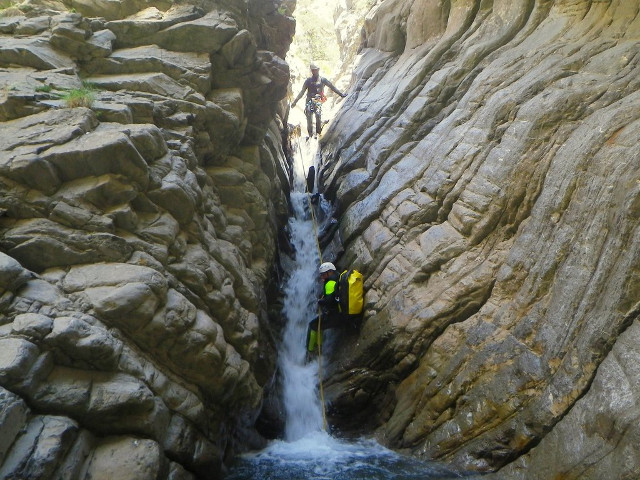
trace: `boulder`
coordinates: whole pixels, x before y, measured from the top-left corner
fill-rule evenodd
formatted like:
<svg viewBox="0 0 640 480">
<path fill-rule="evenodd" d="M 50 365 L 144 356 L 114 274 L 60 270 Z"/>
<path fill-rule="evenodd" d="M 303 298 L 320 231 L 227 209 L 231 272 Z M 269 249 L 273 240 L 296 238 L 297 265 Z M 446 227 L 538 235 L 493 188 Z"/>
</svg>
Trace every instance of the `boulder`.
<svg viewBox="0 0 640 480">
<path fill-rule="evenodd" d="M 13 337 L 0 338 L 0 380 L 4 386 L 11 387 L 20 383 L 23 379 L 27 377 L 32 368 L 35 364 L 40 354 L 38 347 L 34 344 L 24 339 Z"/>
<path fill-rule="evenodd" d="M 44 279 L 43 276 L 32 280 L 27 283 L 19 290 L 18 295 L 21 300 L 36 307 L 42 314 L 49 316 L 54 312 L 70 308 L 73 303 L 63 296 L 61 290 L 53 283 Z"/>
<path fill-rule="evenodd" d="M 174 5 L 166 11 L 162 11 L 155 7 L 150 7 L 133 14 L 126 18 L 111 19 L 105 26 L 117 36 L 116 44 L 118 48 L 154 44 L 149 41 L 150 37 L 159 31 L 180 23 L 195 20 L 203 16 L 204 13 L 198 8 L 192 5 Z"/>
<path fill-rule="evenodd" d="M 95 448 L 87 462 L 87 466 L 85 478 L 89 480 L 109 480 L 115 478 L 126 480 L 155 480 L 164 476 L 168 467 L 159 444 L 151 440 L 132 437 L 107 437 Z"/>
<path fill-rule="evenodd" d="M 180 83 L 188 82 L 189 86 L 199 93 L 205 94 L 210 90 L 211 65 L 208 56 L 204 54 L 185 52 L 178 53 L 163 49 L 155 45 L 143 46 L 125 49 L 119 49 L 107 58 L 96 59 L 86 64 L 83 69 L 92 75 L 115 75 L 141 73 L 163 73 Z"/>
<path fill-rule="evenodd" d="M 170 463 L 169 472 L 167 478 L 169 480 L 194 480 L 195 478 L 193 475 L 183 468 L 180 464 L 173 462 Z"/>
<path fill-rule="evenodd" d="M 226 14 L 213 10 L 201 18 L 195 20 L 182 22 L 161 30 L 154 35 L 149 43 L 154 43 L 165 49 L 180 52 L 214 53 L 221 49 L 223 45 L 233 38 L 238 31 L 237 23 Z"/>
<path fill-rule="evenodd" d="M 1 244 L 11 256 L 22 261 L 26 266 L 36 271 L 51 267 L 65 265 L 82 264 L 94 261 L 121 261 L 127 259 L 133 249 L 120 237 L 107 233 L 91 233 L 68 228 L 46 219 L 35 219 L 21 222 L 5 231 Z"/>
<path fill-rule="evenodd" d="M 0 70 L 4 79 L 10 87 L 6 89 L 5 95 L 0 100 L 0 120 L 4 122 L 36 114 L 50 108 L 49 102 L 56 102 L 62 104 L 58 98 L 63 92 L 81 88 L 82 84 L 75 71 L 64 68 L 53 70 L 38 71 L 32 68 L 8 68 Z"/>
<path fill-rule="evenodd" d="M 94 129 L 98 124 L 97 120 L 91 110 L 80 108 L 49 111 L 3 123 L 3 134 L 0 138 L 0 147 L 5 151 L 10 151 L 14 152 L 22 148 L 29 148 L 29 153 L 38 153 L 38 150 L 43 151 L 42 146 L 45 145 L 45 149 L 49 146 L 65 143 L 81 136 Z"/>
<path fill-rule="evenodd" d="M 0 423 L 3 427 L 3 434 L 0 438 L 0 462 L 4 463 L 5 459 L 16 439 L 21 433 L 27 421 L 29 410 L 26 404 L 16 395 L 0 386 Z"/>
<path fill-rule="evenodd" d="M 71 420 L 64 417 L 46 416 L 37 416 L 30 421 L 26 429 L 13 445 L 0 469 L 0 474 L 5 478 L 50 478 L 74 441 L 78 433 L 78 425 Z"/>
<path fill-rule="evenodd" d="M 145 188 L 148 181 L 148 167 L 142 152 L 137 149 L 132 137 L 127 130 L 120 128 L 110 128 L 106 126 L 99 126 L 97 129 L 62 145 L 53 146 L 42 153 L 41 158 L 55 166 L 60 175 L 62 180 L 73 180 L 79 178 L 110 173 L 121 174 L 128 177 L 140 187 Z"/>
<path fill-rule="evenodd" d="M 226 61 L 229 68 L 233 68 L 237 66 L 247 66 L 251 64 L 257 52 L 257 46 L 254 38 L 248 30 L 241 30 L 229 41 L 224 46 L 221 51 L 223 56 Z"/>
<path fill-rule="evenodd" d="M 180 224 L 186 224 L 192 220 L 197 204 L 200 200 L 196 181 L 193 175 L 186 174 L 188 178 L 182 177 L 175 170 L 166 175 L 162 180 L 162 184 L 159 189 L 148 192 L 148 197 L 157 205 L 166 209 Z"/>
<path fill-rule="evenodd" d="M 15 292 L 23 285 L 35 276 L 33 273 L 23 268 L 17 260 L 1 252 L 0 253 L 0 292 L 3 293 L 7 291 Z"/>
<path fill-rule="evenodd" d="M 92 109 L 101 120 L 112 123 L 130 124 L 134 122 L 132 109 L 127 105 L 119 103 L 113 103 L 106 101 L 104 102 L 99 100 L 92 103 Z M 141 123 L 148 123 L 148 116 L 141 120 Z"/>
<path fill-rule="evenodd" d="M 25 36 L 34 36 L 39 34 L 49 29 L 51 21 L 51 17 L 47 16 L 39 16 L 35 17 L 32 17 L 25 19 L 17 24 L 15 29 L 12 33 L 16 35 Z"/>
<path fill-rule="evenodd" d="M 0 34 L 13 34 L 20 25 L 26 21 L 26 18 L 21 11 L 19 15 L 3 15 L 0 19 Z"/>
<path fill-rule="evenodd" d="M 167 280 L 158 272 L 151 268 L 123 263 L 121 264 L 92 264 L 81 266 L 72 267 L 64 278 L 63 287 L 67 292 L 76 292 L 91 288 L 110 286 L 125 285 L 131 283 L 139 283 L 147 285 L 158 294 L 162 294 L 166 293 L 167 285 Z"/>
<path fill-rule="evenodd" d="M 3 134 L 0 138 L 0 148 L 11 156 L 17 152 L 32 153 L 36 154 L 51 146 L 65 143 L 82 136 L 95 128 L 98 122 L 91 110 L 80 108 L 44 112 L 3 123 Z"/>
<path fill-rule="evenodd" d="M 56 50 L 45 39 L 39 38 L 22 38 L 12 37 L 10 38 L 5 38 L 0 46 L 0 66 L 6 67 L 13 66 L 17 66 L 30 67 L 39 70 L 44 70 L 74 67 L 74 63 L 71 58 Z"/>
<path fill-rule="evenodd" d="M 65 24 L 61 24 L 54 28 L 51 35 L 50 42 L 55 48 L 64 52 L 73 58 L 82 61 L 88 61 L 97 58 L 108 57 L 112 52 L 112 47 L 116 37 L 110 30 L 101 30 L 93 34 L 84 30 Z"/>
<path fill-rule="evenodd" d="M 163 73 L 135 73 L 131 74 L 127 74 L 103 76 L 94 76 L 87 79 L 95 88 L 115 91 L 123 89 L 131 91 L 136 91 L 145 92 L 175 99 L 191 101 L 197 103 L 204 103 L 204 98 L 192 89 L 177 82 L 167 75 Z"/>
<path fill-rule="evenodd" d="M 143 327 L 150 321 L 159 305 L 160 301 L 146 283 L 128 283 L 121 286 L 86 288 L 85 295 L 97 313 L 108 319 L 113 319 L 114 323 L 129 331 L 135 331 Z"/>
<path fill-rule="evenodd" d="M 72 228 L 113 233 L 114 229 L 113 220 L 108 217 L 93 215 L 82 208 L 74 207 L 62 201 L 56 203 L 51 212 L 49 219 L 56 222 Z"/>
<path fill-rule="evenodd" d="M 12 324 L 12 333 L 36 340 L 40 340 L 50 333 L 53 327 L 53 319 L 50 317 L 45 315 L 34 313 L 25 313 L 16 316 Z"/>
<path fill-rule="evenodd" d="M 134 14 L 142 10 L 149 5 L 145 0 L 72 0 L 70 3 L 72 7 L 85 17 L 103 17 L 108 20 L 120 19 Z M 160 0 L 153 3 L 160 9 L 168 10 L 171 6 L 171 2 L 164 0 Z"/>
<path fill-rule="evenodd" d="M 62 352 L 78 361 L 89 363 L 104 370 L 109 370 L 117 367 L 123 347 L 122 342 L 115 338 L 104 329 L 90 324 L 80 319 L 72 317 L 57 317 L 53 322 L 48 333 L 44 339 L 45 343 L 52 348 Z"/>
<path fill-rule="evenodd" d="M 92 383 L 87 415 L 92 416 L 97 424 L 110 431 L 126 427 L 127 421 L 137 423 L 133 418 L 153 413 L 156 405 L 151 391 L 140 381 L 125 375 L 107 375 L 105 376 L 94 376 L 94 382 Z"/>
<path fill-rule="evenodd" d="M 110 227 L 109 219 L 103 215 L 94 214 L 80 207 L 76 207 L 72 205 L 81 205 L 89 203 L 105 211 L 114 206 L 129 202 L 139 194 L 137 188 L 120 175 L 106 174 L 95 177 L 86 177 L 66 183 L 58 189 L 54 198 L 59 201 L 52 206 L 50 218 L 72 227 L 80 228 L 84 226 L 88 229 L 95 227 L 98 231 Z"/>
</svg>

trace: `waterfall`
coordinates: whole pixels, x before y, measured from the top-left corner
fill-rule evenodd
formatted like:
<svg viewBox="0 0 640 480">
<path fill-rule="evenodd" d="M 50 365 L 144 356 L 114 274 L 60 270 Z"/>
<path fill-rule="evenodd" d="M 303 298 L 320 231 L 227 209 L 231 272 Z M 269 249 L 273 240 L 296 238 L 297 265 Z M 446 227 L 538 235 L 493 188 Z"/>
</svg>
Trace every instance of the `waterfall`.
<svg viewBox="0 0 640 480">
<path fill-rule="evenodd" d="M 318 362 L 305 362 L 307 325 L 317 314 L 318 276 L 319 254 L 309 202 L 309 195 L 305 193 L 305 168 L 312 165 L 314 141 L 303 145 L 294 167 L 294 186 L 291 198 L 293 214 L 289 221 L 290 240 L 295 249 L 295 261 L 285 266 L 284 299 L 283 312 L 286 319 L 278 360 L 282 383 L 283 403 L 285 407 L 285 439 L 272 441 L 265 450 L 244 454 L 232 467 L 227 480 L 253 480 L 257 478 L 275 480 L 324 480 L 338 478 L 342 480 L 428 480 L 442 480 L 459 477 L 442 466 L 422 463 L 418 460 L 391 452 L 369 438 L 349 442 L 332 437 L 323 430 L 322 410 L 318 390 Z M 324 211 L 327 205 L 320 201 L 320 209 Z"/>
<path fill-rule="evenodd" d="M 294 168 L 294 190 L 291 194 L 291 202 L 293 214 L 289 221 L 289 228 L 292 244 L 295 250 L 295 261 L 290 268 L 284 287 L 284 304 L 283 313 L 287 319 L 279 358 L 279 365 L 283 383 L 283 401 L 286 413 L 285 426 L 285 440 L 290 442 L 298 440 L 311 433 L 321 431 L 323 426 L 322 411 L 318 394 L 318 368 L 316 362 L 305 363 L 307 325 L 317 314 L 318 275 L 319 255 L 315 231 L 310 211 L 309 196 L 305 191 L 305 164 L 311 166 L 313 155 L 305 149 L 305 156 L 301 149 Z"/>
</svg>

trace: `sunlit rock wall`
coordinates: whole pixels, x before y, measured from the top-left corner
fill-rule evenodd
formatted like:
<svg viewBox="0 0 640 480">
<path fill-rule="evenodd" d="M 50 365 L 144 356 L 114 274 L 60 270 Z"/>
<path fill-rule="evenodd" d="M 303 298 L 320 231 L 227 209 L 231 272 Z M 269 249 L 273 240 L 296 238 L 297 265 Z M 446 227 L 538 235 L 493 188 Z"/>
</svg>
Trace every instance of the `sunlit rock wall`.
<svg viewBox="0 0 640 480">
<path fill-rule="evenodd" d="M 390 0 L 379 2 L 366 18 L 354 84 L 340 114 L 324 137 L 321 176 L 325 191 L 336 199 L 345 251 L 338 262 L 359 267 L 366 276 L 366 312 L 359 334 L 340 334 L 325 385 L 332 421 L 346 430 L 373 431 L 388 445 L 473 470 L 490 471 L 504 467 L 504 478 L 637 478 L 640 471 L 640 371 L 637 366 L 640 304 L 640 7 L 639 1 L 535 0 L 472 1 Z"/>
<path fill-rule="evenodd" d="M 274 335 L 269 326 L 265 291 L 272 282 L 278 223 L 287 212 L 288 166 L 283 152 L 280 108 L 289 80 L 288 67 L 281 58 L 291 41 L 294 23 L 281 3 L 263 0 L 188 3 L 86 0 L 60 3 L 34 0 L 9 6 L 0 13 L 0 478 L 182 479 L 220 477 L 224 463 L 238 449 L 261 444 L 253 426 L 274 373 Z"/>
</svg>

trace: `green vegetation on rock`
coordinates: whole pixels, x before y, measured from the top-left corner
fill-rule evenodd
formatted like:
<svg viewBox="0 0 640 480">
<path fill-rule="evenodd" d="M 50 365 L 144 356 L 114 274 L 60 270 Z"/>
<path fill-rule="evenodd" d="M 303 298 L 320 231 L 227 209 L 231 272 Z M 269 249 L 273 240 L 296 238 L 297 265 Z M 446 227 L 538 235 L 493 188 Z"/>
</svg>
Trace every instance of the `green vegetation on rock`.
<svg viewBox="0 0 640 480">
<path fill-rule="evenodd" d="M 62 96 L 62 99 L 65 100 L 67 107 L 71 108 L 82 107 L 90 108 L 95 100 L 95 89 L 90 83 L 83 82 L 82 88 L 72 89 Z"/>
</svg>

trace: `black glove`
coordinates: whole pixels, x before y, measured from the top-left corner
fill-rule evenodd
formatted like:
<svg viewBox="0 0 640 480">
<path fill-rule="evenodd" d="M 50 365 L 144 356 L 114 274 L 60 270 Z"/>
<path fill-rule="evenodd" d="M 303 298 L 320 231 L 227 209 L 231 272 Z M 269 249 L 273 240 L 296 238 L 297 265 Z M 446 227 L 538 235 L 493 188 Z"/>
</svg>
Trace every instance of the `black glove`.
<svg viewBox="0 0 640 480">
<path fill-rule="evenodd" d="M 345 93 L 344 93 L 340 95 L 342 96 L 340 97 L 344 98 L 348 95 Z"/>
</svg>

